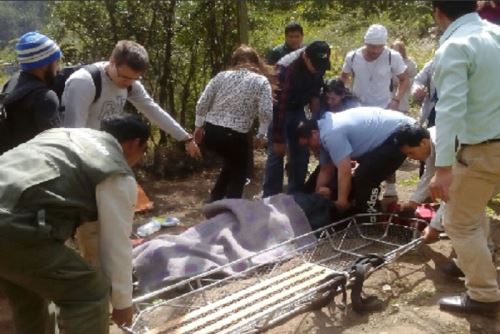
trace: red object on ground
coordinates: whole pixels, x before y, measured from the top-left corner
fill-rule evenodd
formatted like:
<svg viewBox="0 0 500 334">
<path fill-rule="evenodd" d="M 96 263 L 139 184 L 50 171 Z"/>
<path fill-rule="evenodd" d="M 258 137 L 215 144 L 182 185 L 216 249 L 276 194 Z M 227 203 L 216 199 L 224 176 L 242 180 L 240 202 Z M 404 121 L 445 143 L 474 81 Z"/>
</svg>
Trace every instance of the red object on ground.
<svg viewBox="0 0 500 334">
<path fill-rule="evenodd" d="M 432 204 L 426 204 L 428 203 L 419 205 L 415 211 L 415 216 L 428 222 L 430 222 L 435 215 L 436 215 L 436 211 Z"/>
</svg>

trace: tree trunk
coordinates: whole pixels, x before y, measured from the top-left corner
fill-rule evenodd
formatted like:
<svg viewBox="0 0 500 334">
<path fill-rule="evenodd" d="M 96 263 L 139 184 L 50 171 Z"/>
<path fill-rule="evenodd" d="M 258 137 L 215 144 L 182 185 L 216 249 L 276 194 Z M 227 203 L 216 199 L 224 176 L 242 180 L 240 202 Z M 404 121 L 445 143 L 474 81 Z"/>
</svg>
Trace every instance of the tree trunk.
<svg viewBox="0 0 500 334">
<path fill-rule="evenodd" d="M 173 25 L 175 12 L 176 0 L 170 0 L 167 5 L 164 13 L 162 22 L 166 32 L 164 50 L 163 72 L 160 81 L 160 88 L 159 101 L 160 105 L 164 107 L 167 106 L 167 111 L 175 118 L 176 115 L 173 88 L 171 59 L 172 53 L 172 41 L 174 33 Z M 161 131 L 160 143 L 162 144 L 166 143 L 166 135 Z"/>
<path fill-rule="evenodd" d="M 105 2 L 105 6 L 108 13 L 109 18 L 112 31 L 111 31 L 115 43 L 119 40 L 118 36 L 117 27 L 117 23 L 115 15 L 116 13 L 116 1 L 114 0 L 106 0 Z"/>
<path fill-rule="evenodd" d="M 195 79 L 195 77 L 197 66 L 196 60 L 197 58 L 197 47 L 198 47 L 197 43 L 192 47 L 191 52 L 190 61 L 187 78 L 183 86 L 183 89 L 181 97 L 181 108 L 180 123 L 184 128 L 186 124 L 186 119 L 187 105 L 188 101 L 191 91 L 192 84 Z"/>
<path fill-rule="evenodd" d="M 237 0 L 237 7 L 238 27 L 238 31 L 239 43 L 242 44 L 248 44 L 249 42 L 249 33 L 248 14 L 248 10 L 246 0 Z"/>
</svg>

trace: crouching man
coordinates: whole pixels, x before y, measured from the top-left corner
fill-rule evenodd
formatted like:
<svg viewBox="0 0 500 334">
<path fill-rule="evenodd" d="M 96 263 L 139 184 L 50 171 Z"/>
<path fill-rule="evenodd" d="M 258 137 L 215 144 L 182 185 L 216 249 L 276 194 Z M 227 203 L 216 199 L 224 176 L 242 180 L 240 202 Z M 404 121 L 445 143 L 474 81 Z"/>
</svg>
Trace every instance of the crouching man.
<svg viewBox="0 0 500 334">
<path fill-rule="evenodd" d="M 0 286 L 5 292 L 11 304 L 17 333 L 44 333 L 48 320 L 47 302 L 52 301 L 60 308 L 59 325 L 65 334 L 109 333 L 109 297 L 113 306 L 112 318 L 118 325 L 130 325 L 132 318 L 132 251 L 129 236 L 131 232 L 136 194 L 136 183 L 131 169 L 143 156 L 151 128 L 136 117 L 122 114 L 112 116 L 102 122 L 102 131 L 87 129 L 67 129 L 59 128 L 46 131 L 0 157 Z M 65 246 L 64 242 L 73 235 L 77 227 L 83 222 L 99 219 L 100 257 L 102 269 L 94 269 L 77 253 Z"/>
<path fill-rule="evenodd" d="M 379 184 L 397 170 L 406 158 L 394 141 L 394 137 L 401 126 L 415 123 L 414 119 L 397 112 L 376 107 L 360 107 L 347 110 L 341 113 L 326 113 L 324 117 L 318 121 L 310 120 L 300 124 L 298 130 L 301 145 L 306 145 L 316 154 L 320 154 L 320 171 L 316 185 L 316 191 L 331 196 L 337 209 L 341 213 L 351 209 L 355 212 L 361 213 L 365 212 L 372 213 L 378 211 Z M 357 166 L 353 173 L 351 167 L 351 160 L 358 161 Z M 337 169 L 337 180 L 332 176 Z M 331 189 L 336 189 L 336 193 L 330 194 Z"/>
</svg>

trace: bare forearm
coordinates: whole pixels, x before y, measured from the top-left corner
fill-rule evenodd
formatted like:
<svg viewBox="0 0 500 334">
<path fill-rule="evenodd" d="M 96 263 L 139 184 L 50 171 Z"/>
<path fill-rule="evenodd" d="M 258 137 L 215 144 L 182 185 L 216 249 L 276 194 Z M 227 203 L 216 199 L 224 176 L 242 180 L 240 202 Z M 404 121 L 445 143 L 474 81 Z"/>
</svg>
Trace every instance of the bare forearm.
<svg viewBox="0 0 500 334">
<path fill-rule="evenodd" d="M 395 96 L 395 100 L 396 98 L 399 102 L 400 101 L 408 90 L 410 86 L 410 81 L 409 77 L 405 72 L 405 74 L 399 77 L 399 82 Z"/>
<path fill-rule="evenodd" d="M 351 180 L 352 178 L 350 164 L 350 158 L 349 161 L 345 160 L 340 163 L 338 167 L 338 201 L 348 202 L 348 200 L 351 188 Z"/>
</svg>

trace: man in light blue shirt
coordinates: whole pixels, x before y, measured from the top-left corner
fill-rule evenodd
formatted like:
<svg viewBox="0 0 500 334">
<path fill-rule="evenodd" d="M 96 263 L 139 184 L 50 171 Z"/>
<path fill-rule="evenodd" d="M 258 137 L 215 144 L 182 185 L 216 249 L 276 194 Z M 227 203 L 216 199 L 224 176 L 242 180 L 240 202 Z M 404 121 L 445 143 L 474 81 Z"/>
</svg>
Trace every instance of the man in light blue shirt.
<svg viewBox="0 0 500 334">
<path fill-rule="evenodd" d="M 315 191 L 330 195 L 325 189 L 331 187 L 335 170 L 337 168 L 337 194 L 333 194 L 332 198 L 336 200 L 335 205 L 340 212 L 346 211 L 353 205 L 350 200 L 354 199 L 354 209 L 359 212 L 377 212 L 376 206 L 379 192 L 378 188 L 381 182 L 398 169 L 405 159 L 405 155 L 401 153 L 393 141 L 393 136 L 401 126 L 415 123 L 415 120 L 401 113 L 376 107 L 360 107 L 347 110 L 340 113 L 327 113 L 318 122 L 311 120 L 301 124 L 298 131 L 299 138 L 301 145 L 308 145 L 311 150 L 320 155 L 320 162 L 321 166 Z M 355 160 L 359 163 L 353 175 L 351 173 L 351 160 Z"/>
<path fill-rule="evenodd" d="M 485 209 L 488 202 L 500 184 L 500 102 L 500 27 L 483 20 L 475 13 L 476 1 L 433 1 L 434 17 L 437 23 L 444 32 L 435 59 L 435 81 L 438 97 L 436 108 L 436 174 L 430 186 L 431 196 L 447 201 L 447 208 L 444 218 L 444 227 L 452 242 L 457 255 L 457 264 L 465 275 L 466 294 L 440 299 L 439 304 L 442 310 L 481 314 L 496 313 L 500 305 L 500 290 L 498 286 L 496 269 L 487 246 L 488 226 Z M 456 138 L 460 145 L 457 153 L 455 149 Z"/>
</svg>

